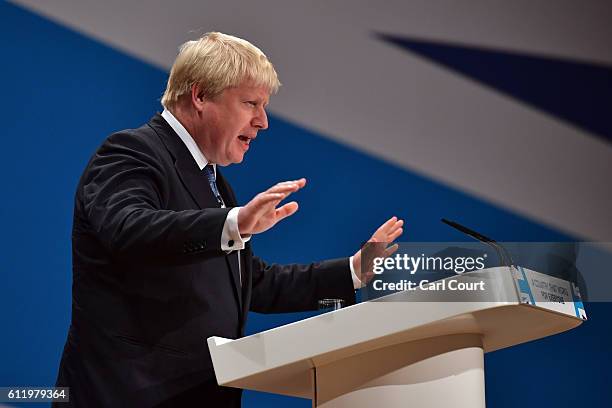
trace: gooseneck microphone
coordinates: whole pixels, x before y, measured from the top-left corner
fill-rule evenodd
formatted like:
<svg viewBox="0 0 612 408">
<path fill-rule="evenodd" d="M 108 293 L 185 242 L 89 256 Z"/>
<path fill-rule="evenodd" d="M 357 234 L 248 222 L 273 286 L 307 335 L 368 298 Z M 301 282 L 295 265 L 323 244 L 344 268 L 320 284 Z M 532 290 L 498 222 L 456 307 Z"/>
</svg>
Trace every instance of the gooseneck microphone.
<svg viewBox="0 0 612 408">
<path fill-rule="evenodd" d="M 492 247 L 496 252 L 499 258 L 501 263 L 505 266 L 514 266 L 514 263 L 510 254 L 505 247 L 494 240 L 481 234 L 453 221 L 442 218 L 441 221 L 446 224 L 475 239 L 484 243 Z"/>
</svg>

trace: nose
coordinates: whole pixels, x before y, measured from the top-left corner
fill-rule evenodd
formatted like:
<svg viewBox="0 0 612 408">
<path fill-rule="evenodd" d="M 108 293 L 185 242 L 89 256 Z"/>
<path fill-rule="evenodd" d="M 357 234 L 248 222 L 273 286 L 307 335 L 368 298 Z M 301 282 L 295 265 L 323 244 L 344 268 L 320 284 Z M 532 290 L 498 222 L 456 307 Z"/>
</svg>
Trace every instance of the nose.
<svg viewBox="0 0 612 408">
<path fill-rule="evenodd" d="M 255 127 L 261 130 L 266 130 L 268 127 L 268 121 L 267 114 L 264 108 L 262 107 L 257 111 L 257 115 L 253 118 L 252 123 L 253 127 Z"/>
</svg>

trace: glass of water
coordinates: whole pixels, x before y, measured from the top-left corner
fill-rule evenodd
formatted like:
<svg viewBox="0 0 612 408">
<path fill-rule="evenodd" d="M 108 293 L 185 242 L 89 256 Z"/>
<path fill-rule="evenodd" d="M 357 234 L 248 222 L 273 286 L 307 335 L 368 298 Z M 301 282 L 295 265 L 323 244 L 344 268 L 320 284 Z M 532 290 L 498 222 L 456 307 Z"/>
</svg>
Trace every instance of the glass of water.
<svg viewBox="0 0 612 408">
<path fill-rule="evenodd" d="M 344 305 L 344 300 L 342 299 L 322 299 L 318 301 L 318 307 L 319 311 L 322 311 L 327 312 L 336 310 L 341 309 Z"/>
</svg>

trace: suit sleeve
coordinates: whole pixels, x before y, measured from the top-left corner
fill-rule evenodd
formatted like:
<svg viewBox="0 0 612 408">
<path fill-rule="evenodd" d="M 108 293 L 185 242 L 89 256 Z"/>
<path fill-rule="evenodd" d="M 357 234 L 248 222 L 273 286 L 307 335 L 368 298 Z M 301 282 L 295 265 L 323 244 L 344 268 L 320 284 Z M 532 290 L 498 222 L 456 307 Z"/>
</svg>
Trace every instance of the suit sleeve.
<svg viewBox="0 0 612 408">
<path fill-rule="evenodd" d="M 166 172 L 175 170 L 142 138 L 130 133 L 119 133 L 109 137 L 92 158 L 79 184 L 76 214 L 85 218 L 85 223 L 99 242 L 115 257 L 142 262 L 152 261 L 157 262 L 181 263 L 213 251 L 219 251 L 221 234 L 229 208 L 216 208 L 177 211 L 164 208 L 171 188 Z"/>
<path fill-rule="evenodd" d="M 297 312 L 318 309 L 318 300 L 326 298 L 339 298 L 344 300 L 346 306 L 355 304 L 355 296 L 348 258 L 329 260 L 305 265 L 295 264 L 283 265 L 273 264 L 269 265 L 257 257 L 253 257 L 252 267 L 253 279 L 253 290 L 250 309 L 255 312 L 268 313 Z"/>
</svg>

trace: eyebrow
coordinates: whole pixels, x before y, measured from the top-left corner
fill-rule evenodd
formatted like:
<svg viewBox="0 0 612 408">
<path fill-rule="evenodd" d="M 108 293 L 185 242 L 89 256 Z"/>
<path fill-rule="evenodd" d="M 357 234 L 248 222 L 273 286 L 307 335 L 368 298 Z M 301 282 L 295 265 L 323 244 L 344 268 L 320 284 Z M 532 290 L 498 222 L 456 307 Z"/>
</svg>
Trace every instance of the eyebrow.
<svg viewBox="0 0 612 408">
<path fill-rule="evenodd" d="M 269 99 L 267 100 L 263 98 L 257 97 L 246 97 L 245 99 L 249 101 L 254 101 L 258 103 L 263 104 L 264 108 L 268 106 L 269 104 Z"/>
</svg>

